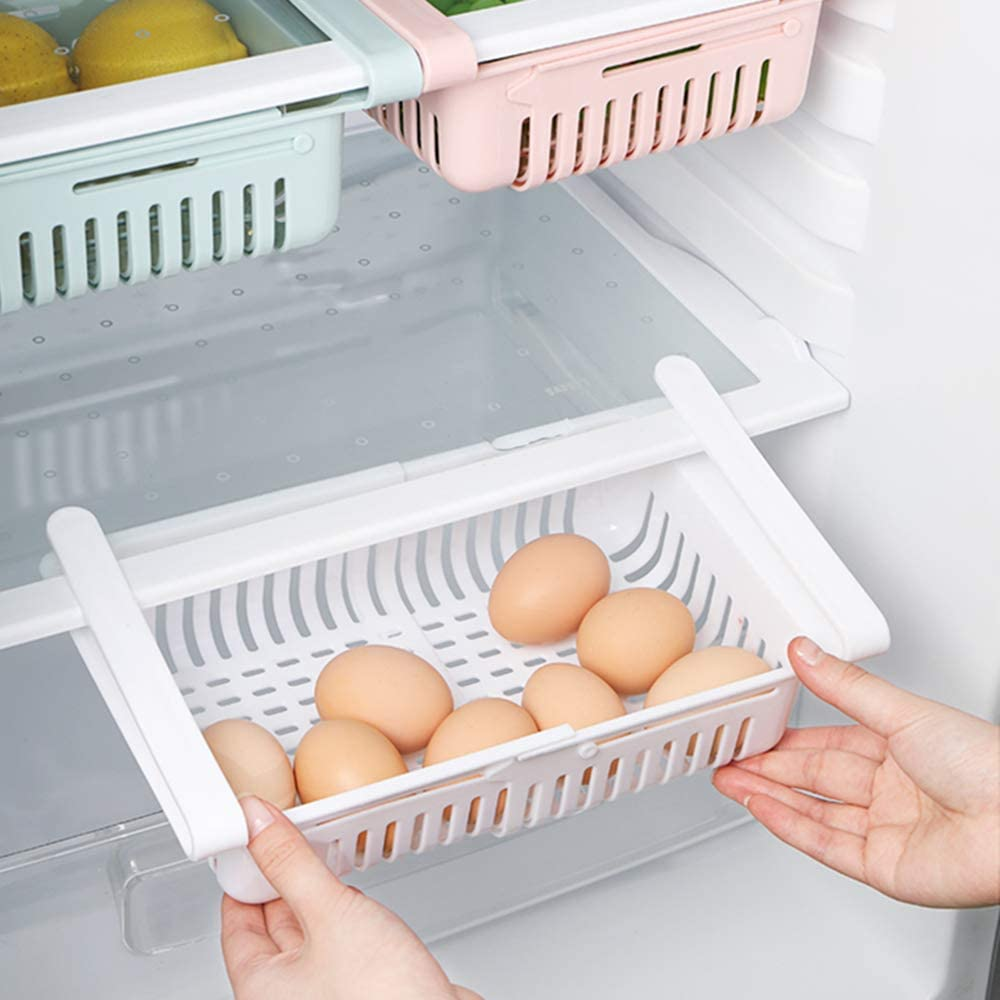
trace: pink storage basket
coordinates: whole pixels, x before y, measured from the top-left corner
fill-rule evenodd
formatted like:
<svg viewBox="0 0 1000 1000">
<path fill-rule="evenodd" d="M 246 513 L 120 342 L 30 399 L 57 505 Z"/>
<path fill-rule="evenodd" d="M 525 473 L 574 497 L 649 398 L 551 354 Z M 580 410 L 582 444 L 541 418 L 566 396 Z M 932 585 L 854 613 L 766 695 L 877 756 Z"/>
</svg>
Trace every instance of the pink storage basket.
<svg viewBox="0 0 1000 1000">
<path fill-rule="evenodd" d="M 416 49 L 425 70 L 425 91 L 419 99 L 379 106 L 368 113 L 457 189 L 480 191 L 509 185 L 522 190 L 640 157 L 779 120 L 797 109 L 806 87 L 822 0 L 773 0 L 477 65 L 472 43 L 459 27 L 423 0 L 363 0 Z"/>
</svg>

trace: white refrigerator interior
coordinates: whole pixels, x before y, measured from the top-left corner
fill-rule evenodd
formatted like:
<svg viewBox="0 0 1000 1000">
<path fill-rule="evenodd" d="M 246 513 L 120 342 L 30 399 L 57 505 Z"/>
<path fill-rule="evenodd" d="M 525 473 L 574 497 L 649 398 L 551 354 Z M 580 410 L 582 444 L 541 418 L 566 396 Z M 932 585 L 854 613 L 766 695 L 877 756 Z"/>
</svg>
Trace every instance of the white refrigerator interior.
<svg viewBox="0 0 1000 1000">
<path fill-rule="evenodd" d="M 1000 314 L 993 289 L 1000 152 L 984 108 L 1000 86 L 994 51 L 1000 11 L 984 0 L 937 5 L 874 0 L 826 0 L 806 102 L 790 120 L 523 193 L 453 191 L 391 138 L 352 118 L 345 141 L 343 199 L 337 231 L 317 246 L 17 311 L 0 319 L 0 591 L 32 584 L 48 551 L 45 518 L 71 503 L 94 510 L 123 558 L 219 526 L 232 528 L 392 484 L 400 467 L 411 481 L 489 454 L 512 462 L 535 447 L 571 457 L 576 434 L 611 442 L 629 426 L 664 434 L 656 461 L 700 462 L 652 378 L 661 357 L 681 353 L 698 364 L 892 627 L 892 649 L 869 664 L 889 680 L 996 721 L 1000 712 L 1000 655 L 990 643 L 1000 611 L 1000 467 L 994 433 L 1000 424 Z M 486 835 L 375 867 L 352 878 L 405 917 L 431 945 L 453 979 L 491 998 L 707 997 L 926 1000 L 986 997 L 997 911 L 930 911 L 895 903 L 792 854 L 714 792 L 703 772 L 501 840 Z M 207 864 L 187 861 L 70 638 L 57 634 L 0 651 L 6 711 L 0 734 L 0 980 L 9 998 L 222 998 L 229 995 L 218 943 L 219 886 Z M 190 653 L 200 627 L 191 600 L 151 621 L 162 647 Z M 244 586 L 234 629 L 279 639 L 273 594 L 263 592 L 259 622 Z M 571 489 L 523 515 L 564 518 Z M 793 720 L 806 725 L 831 713 L 803 697 Z"/>
</svg>

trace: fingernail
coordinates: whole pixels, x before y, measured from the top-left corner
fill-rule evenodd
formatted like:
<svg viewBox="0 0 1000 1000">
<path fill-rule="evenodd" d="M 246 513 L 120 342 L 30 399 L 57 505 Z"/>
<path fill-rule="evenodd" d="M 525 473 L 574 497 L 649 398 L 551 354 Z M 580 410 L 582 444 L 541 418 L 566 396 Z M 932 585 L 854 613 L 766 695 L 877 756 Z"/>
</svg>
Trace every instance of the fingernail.
<svg viewBox="0 0 1000 1000">
<path fill-rule="evenodd" d="M 749 794 L 743 798 L 742 802 L 743 808 L 749 808 L 749 803 L 753 795 Z"/>
<path fill-rule="evenodd" d="M 814 667 L 818 665 L 823 655 L 823 651 L 818 645 L 808 638 L 801 637 L 796 640 L 796 656 L 807 665 Z"/>
<path fill-rule="evenodd" d="M 243 810 L 247 823 L 250 839 L 252 840 L 274 822 L 275 816 L 266 803 L 254 796 L 250 795 L 239 798 L 239 802 Z"/>
</svg>

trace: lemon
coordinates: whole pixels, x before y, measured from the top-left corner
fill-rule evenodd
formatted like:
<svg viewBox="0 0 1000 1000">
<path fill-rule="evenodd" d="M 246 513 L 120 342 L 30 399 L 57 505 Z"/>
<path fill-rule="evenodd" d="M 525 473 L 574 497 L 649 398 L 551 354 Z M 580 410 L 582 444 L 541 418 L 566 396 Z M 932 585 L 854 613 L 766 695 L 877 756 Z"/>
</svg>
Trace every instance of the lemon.
<svg viewBox="0 0 1000 1000">
<path fill-rule="evenodd" d="M 41 27 L 25 19 L 8 14 L 0 14 L 0 107 L 68 93 L 77 89 L 70 77 L 66 54 L 58 52 L 58 42 Z"/>
<path fill-rule="evenodd" d="M 88 89 L 180 71 L 246 57 L 247 50 L 237 37 L 228 19 L 203 0 L 119 0 L 88 23 L 73 49 L 72 57 L 78 72 L 80 89 Z"/>
</svg>

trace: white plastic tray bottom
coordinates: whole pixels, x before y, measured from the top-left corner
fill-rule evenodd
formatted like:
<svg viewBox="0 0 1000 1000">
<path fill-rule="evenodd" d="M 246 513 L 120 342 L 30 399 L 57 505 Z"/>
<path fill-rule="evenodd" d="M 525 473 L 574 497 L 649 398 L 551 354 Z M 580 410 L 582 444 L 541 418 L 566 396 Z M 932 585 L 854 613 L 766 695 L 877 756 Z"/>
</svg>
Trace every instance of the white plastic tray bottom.
<svg viewBox="0 0 1000 1000">
<path fill-rule="evenodd" d="M 591 216 L 558 186 L 523 195 L 505 191 L 479 196 L 459 195 L 378 130 L 348 141 L 341 229 L 317 247 L 20 311 L 0 323 L 0 466 L 11 472 L 0 480 L 0 586 L 32 580 L 47 546 L 43 526 L 50 511 L 67 504 L 87 506 L 110 531 L 375 466 L 427 456 L 660 397 L 651 372 L 667 353 L 689 353 L 710 376 L 719 393 L 754 384 L 755 377 Z"/>
</svg>

